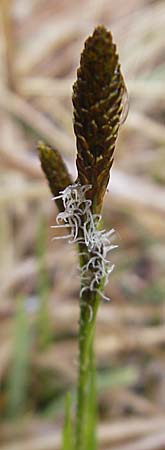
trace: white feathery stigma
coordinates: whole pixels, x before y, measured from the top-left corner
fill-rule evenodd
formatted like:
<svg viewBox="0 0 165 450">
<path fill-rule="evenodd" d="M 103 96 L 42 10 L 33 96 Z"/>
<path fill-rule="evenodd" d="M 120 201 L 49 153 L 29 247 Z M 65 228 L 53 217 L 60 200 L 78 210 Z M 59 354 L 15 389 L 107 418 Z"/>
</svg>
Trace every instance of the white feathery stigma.
<svg viewBox="0 0 165 450">
<path fill-rule="evenodd" d="M 52 201 L 61 198 L 64 206 L 64 211 L 59 213 L 56 219 L 57 225 L 51 227 L 54 228 L 69 228 L 71 234 L 52 238 L 55 239 L 69 239 L 69 243 L 74 243 L 76 242 L 84 244 L 87 249 L 87 252 L 79 253 L 87 256 L 87 261 L 80 269 L 81 272 L 82 286 L 80 293 L 80 297 L 85 290 L 96 291 L 106 300 L 110 300 L 99 290 L 99 286 L 102 280 L 104 280 L 104 284 L 108 285 L 109 276 L 114 268 L 114 264 L 111 264 L 108 258 L 108 253 L 113 249 L 119 246 L 111 244 L 111 237 L 115 232 L 114 228 L 107 232 L 106 230 L 98 230 L 98 225 L 102 218 L 101 215 L 92 214 L 91 207 L 92 201 L 86 198 L 85 193 L 92 188 L 92 185 L 85 185 L 83 186 L 77 183 L 70 185 L 62 191 L 60 191 L 59 196 L 53 197 Z M 62 220 L 63 224 L 59 224 Z"/>
</svg>

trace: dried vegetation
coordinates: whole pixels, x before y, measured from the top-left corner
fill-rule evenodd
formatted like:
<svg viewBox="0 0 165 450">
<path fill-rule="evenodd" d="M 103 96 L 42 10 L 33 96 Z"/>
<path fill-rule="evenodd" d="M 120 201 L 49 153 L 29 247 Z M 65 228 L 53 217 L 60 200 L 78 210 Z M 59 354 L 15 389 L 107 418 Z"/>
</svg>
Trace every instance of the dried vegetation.
<svg viewBox="0 0 165 450">
<path fill-rule="evenodd" d="M 128 89 L 130 106 L 128 118 L 120 132 L 109 192 L 106 196 L 104 215 L 107 228 L 114 227 L 118 232 L 119 248 L 114 257 L 117 267 L 105 292 L 113 299 L 111 304 L 102 304 L 99 313 L 96 344 L 100 427 L 99 428 L 100 450 L 165 450 L 164 412 L 165 398 L 163 346 L 165 341 L 163 319 L 164 278 L 163 273 L 165 258 L 163 247 L 165 236 L 163 220 L 165 191 L 164 152 L 165 135 L 163 126 L 165 97 L 163 87 L 165 68 L 163 60 L 165 6 L 161 1 L 133 0 L 110 2 L 106 0 L 76 1 L 40 0 L 0 0 L 0 128 L 1 132 L 0 151 L 1 162 L 0 175 L 0 248 L 1 252 L 0 285 L 0 450 L 52 450 L 59 449 L 63 412 L 64 395 L 69 386 L 74 393 L 77 353 L 76 340 L 78 313 L 77 299 L 79 287 L 76 252 L 64 242 L 52 241 L 52 232 L 49 226 L 55 222 L 56 211 L 41 171 L 36 152 L 36 143 L 39 138 L 58 149 L 65 158 L 71 174 L 75 176 L 75 145 L 72 128 L 71 91 L 83 41 L 97 23 L 102 23 L 111 28 L 119 48 L 121 62 Z"/>
</svg>

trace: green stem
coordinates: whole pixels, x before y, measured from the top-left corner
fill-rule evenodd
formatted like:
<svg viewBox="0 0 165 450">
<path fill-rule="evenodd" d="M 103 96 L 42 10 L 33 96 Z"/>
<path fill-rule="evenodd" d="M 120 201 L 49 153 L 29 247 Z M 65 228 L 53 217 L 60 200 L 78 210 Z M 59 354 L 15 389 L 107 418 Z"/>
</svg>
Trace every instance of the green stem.
<svg viewBox="0 0 165 450">
<path fill-rule="evenodd" d="M 86 450 L 97 450 L 97 428 L 96 430 L 97 424 L 97 403 L 96 374 L 95 357 L 94 352 L 93 343 L 92 341 L 90 348 L 90 364 L 89 368 L 88 391 L 87 411 L 86 416 L 86 434 L 85 438 L 86 442 Z"/>
<path fill-rule="evenodd" d="M 99 294 L 95 292 L 91 292 L 89 291 L 85 291 L 81 299 L 80 306 L 80 316 L 79 343 L 79 372 L 78 376 L 77 397 L 76 425 L 76 441 L 75 450 L 85 450 L 86 423 L 86 410 L 88 391 L 88 382 L 90 366 L 90 356 L 93 352 L 92 348 L 97 312 L 100 300 Z"/>
<path fill-rule="evenodd" d="M 77 395 L 76 423 L 75 436 L 75 450 L 86 450 L 86 437 L 88 433 L 86 424 L 87 426 L 88 391 L 88 387 L 90 376 L 90 372 L 94 359 L 94 336 L 97 313 L 100 301 L 100 294 L 104 288 L 105 280 L 103 279 L 97 287 L 97 292 L 95 291 L 85 290 L 80 299 L 80 309 L 79 332 L 79 351 L 78 372 Z M 88 250 L 84 244 L 79 244 L 80 264 L 81 269 L 88 260 L 89 260 L 91 255 L 88 252 Z M 96 206 L 94 201 L 92 213 L 96 213 Z M 101 227 L 101 223 L 99 223 L 99 227 Z M 84 286 L 83 282 L 81 286 Z"/>
</svg>

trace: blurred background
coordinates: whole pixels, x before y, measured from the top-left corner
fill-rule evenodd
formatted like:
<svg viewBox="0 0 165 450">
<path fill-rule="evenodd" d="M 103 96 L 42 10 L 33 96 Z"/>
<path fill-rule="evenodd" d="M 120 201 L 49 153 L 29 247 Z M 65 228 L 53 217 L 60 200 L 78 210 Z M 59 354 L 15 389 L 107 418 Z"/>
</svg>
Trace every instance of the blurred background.
<svg viewBox="0 0 165 450">
<path fill-rule="evenodd" d="M 64 241 L 52 241 L 53 234 L 50 226 L 54 224 L 57 212 L 39 164 L 36 148 L 37 141 L 41 139 L 60 151 L 74 177 L 76 176 L 75 161 L 76 150 L 72 126 L 72 110 L 71 93 L 84 41 L 97 24 L 104 24 L 111 29 L 119 52 L 121 65 L 129 95 L 129 112 L 127 120 L 121 128 L 116 150 L 115 162 L 112 170 L 110 187 L 105 199 L 104 218 L 106 228 L 116 228 L 119 247 L 112 256 L 116 266 L 105 293 L 111 298 L 111 303 L 101 303 L 97 324 L 96 351 L 98 378 L 99 450 L 165 450 L 165 387 L 163 351 L 165 336 L 163 328 L 164 269 L 165 257 L 164 245 L 165 231 L 163 219 L 165 191 L 164 121 L 165 92 L 163 85 L 165 70 L 163 55 L 165 20 L 165 3 L 158 0 L 41 0 L 0 0 L 0 248 L 0 440 L 0 450 L 55 450 L 60 448 L 60 434 L 63 422 L 64 398 L 69 388 L 73 396 L 73 416 L 77 361 L 77 346 L 79 278 L 77 267 L 76 249 Z"/>
</svg>

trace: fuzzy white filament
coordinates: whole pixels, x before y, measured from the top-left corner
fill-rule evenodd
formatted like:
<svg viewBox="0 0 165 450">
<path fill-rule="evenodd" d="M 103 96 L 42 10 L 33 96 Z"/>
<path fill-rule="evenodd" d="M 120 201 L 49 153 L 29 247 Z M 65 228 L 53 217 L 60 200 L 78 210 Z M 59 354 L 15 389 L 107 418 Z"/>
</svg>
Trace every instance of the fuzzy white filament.
<svg viewBox="0 0 165 450">
<path fill-rule="evenodd" d="M 52 199 L 55 200 L 61 198 L 64 206 L 64 211 L 59 213 L 56 218 L 57 224 L 51 228 L 69 228 L 71 233 L 60 237 L 54 237 L 54 239 L 69 238 L 69 243 L 77 242 L 84 244 L 87 249 L 87 252 L 80 253 L 80 255 L 85 255 L 88 259 L 81 268 L 82 287 L 80 293 L 80 297 L 85 290 L 95 291 L 99 293 L 104 299 L 109 300 L 98 288 L 103 279 L 106 286 L 110 275 L 115 266 L 108 260 L 108 253 L 118 246 L 111 243 L 111 236 L 115 233 L 114 229 L 107 232 L 104 230 L 98 230 L 98 225 L 101 220 L 101 215 L 92 214 L 91 207 L 92 202 L 85 196 L 86 192 L 92 188 L 91 184 L 82 186 L 78 183 L 74 184 L 69 186 L 59 193 L 60 194 Z M 61 220 L 64 224 L 60 224 Z"/>
</svg>

